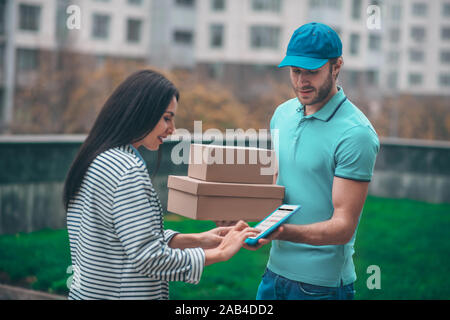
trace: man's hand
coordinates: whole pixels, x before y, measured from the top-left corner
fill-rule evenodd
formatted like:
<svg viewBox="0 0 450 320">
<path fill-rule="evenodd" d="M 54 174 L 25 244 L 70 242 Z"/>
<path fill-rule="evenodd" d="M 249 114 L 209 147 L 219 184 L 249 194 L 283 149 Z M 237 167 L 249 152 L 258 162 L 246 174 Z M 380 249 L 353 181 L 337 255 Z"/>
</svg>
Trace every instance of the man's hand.
<svg viewBox="0 0 450 320">
<path fill-rule="evenodd" d="M 284 226 L 280 226 L 266 238 L 263 238 L 259 239 L 257 245 L 253 246 L 249 246 L 249 245 L 245 243 L 243 246 L 244 248 L 248 250 L 255 251 L 259 249 L 263 246 L 271 242 L 272 240 L 277 239 L 278 239 L 284 230 Z"/>
<path fill-rule="evenodd" d="M 354 233 L 368 192 L 368 182 L 361 182 L 353 180 L 335 177 L 333 182 L 332 197 L 334 211 L 331 219 L 311 224 L 301 225 L 285 224 L 283 232 L 279 234 L 276 239 L 281 240 L 314 245 L 340 245 L 345 244 L 350 240 Z"/>
</svg>

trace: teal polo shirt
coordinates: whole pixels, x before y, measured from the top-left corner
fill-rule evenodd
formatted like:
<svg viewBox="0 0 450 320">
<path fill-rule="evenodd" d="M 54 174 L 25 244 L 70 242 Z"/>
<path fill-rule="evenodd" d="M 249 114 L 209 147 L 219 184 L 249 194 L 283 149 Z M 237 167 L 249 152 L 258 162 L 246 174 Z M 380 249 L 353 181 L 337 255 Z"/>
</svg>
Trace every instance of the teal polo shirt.
<svg viewBox="0 0 450 320">
<path fill-rule="evenodd" d="M 360 181 L 370 181 L 379 147 L 379 141 L 373 126 L 361 111 L 347 99 L 341 87 L 338 91 L 318 112 L 304 117 L 303 107 L 296 97 L 280 105 L 275 111 L 270 123 L 273 146 L 277 157 L 279 170 L 277 184 L 285 187 L 285 203 L 302 205 L 301 211 L 286 221 L 290 224 L 306 225 L 328 220 L 333 216 L 332 190 L 334 176 Z M 267 268 L 274 272 L 289 279 L 316 285 L 334 287 L 340 286 L 341 282 L 346 285 L 357 280 L 352 258 L 356 232 L 346 245 L 330 245 L 316 246 L 285 241 L 273 241 Z"/>
</svg>

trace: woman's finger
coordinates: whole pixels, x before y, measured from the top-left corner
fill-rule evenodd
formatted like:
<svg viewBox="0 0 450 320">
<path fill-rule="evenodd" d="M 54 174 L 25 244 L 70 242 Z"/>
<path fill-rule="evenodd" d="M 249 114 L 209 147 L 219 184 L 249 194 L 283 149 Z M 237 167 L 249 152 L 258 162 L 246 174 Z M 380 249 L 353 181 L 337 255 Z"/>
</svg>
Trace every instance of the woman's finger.
<svg viewBox="0 0 450 320">
<path fill-rule="evenodd" d="M 240 235 L 244 242 L 247 238 L 251 237 L 255 237 L 260 232 L 256 232 L 250 229 L 248 230 L 246 229 L 242 231 Z"/>
<path fill-rule="evenodd" d="M 241 220 L 235 225 L 234 229 L 240 231 L 248 227 L 248 224 L 242 220 Z"/>
<path fill-rule="evenodd" d="M 214 233 L 215 233 L 220 236 L 225 236 L 229 231 L 233 229 L 233 227 L 219 227 L 214 229 L 213 228 Z"/>
</svg>

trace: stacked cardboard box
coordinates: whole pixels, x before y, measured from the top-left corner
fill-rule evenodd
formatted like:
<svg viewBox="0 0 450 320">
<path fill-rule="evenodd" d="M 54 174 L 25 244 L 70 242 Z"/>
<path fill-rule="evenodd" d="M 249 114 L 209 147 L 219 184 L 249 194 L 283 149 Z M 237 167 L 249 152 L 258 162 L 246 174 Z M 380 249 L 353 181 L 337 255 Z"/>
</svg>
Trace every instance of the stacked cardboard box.
<svg viewBox="0 0 450 320">
<path fill-rule="evenodd" d="M 188 176 L 169 176 L 168 181 L 169 194 L 168 199 L 168 211 L 197 220 L 232 221 L 236 220 L 259 221 L 282 204 L 284 196 L 284 187 L 273 184 L 274 168 L 274 155 L 271 150 L 241 147 L 230 147 L 211 145 L 191 144 L 188 171 Z"/>
</svg>

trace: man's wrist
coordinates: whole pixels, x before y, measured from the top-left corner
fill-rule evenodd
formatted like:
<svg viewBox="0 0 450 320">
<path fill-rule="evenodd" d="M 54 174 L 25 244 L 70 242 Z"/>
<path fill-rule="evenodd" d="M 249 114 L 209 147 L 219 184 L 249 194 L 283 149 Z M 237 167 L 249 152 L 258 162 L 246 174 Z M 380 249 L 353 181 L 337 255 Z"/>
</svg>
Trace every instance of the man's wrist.
<svg viewBox="0 0 450 320">
<path fill-rule="evenodd" d="M 288 224 L 284 224 L 283 227 L 283 231 L 278 235 L 277 240 L 287 241 L 296 242 L 301 242 L 300 237 L 301 239 L 300 229 L 299 231 L 298 225 Z"/>
</svg>

